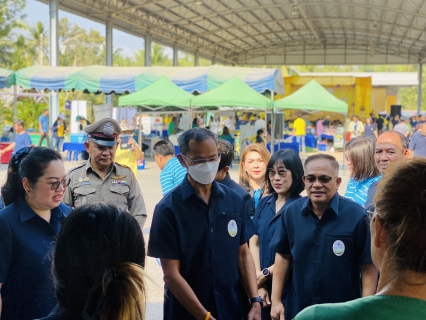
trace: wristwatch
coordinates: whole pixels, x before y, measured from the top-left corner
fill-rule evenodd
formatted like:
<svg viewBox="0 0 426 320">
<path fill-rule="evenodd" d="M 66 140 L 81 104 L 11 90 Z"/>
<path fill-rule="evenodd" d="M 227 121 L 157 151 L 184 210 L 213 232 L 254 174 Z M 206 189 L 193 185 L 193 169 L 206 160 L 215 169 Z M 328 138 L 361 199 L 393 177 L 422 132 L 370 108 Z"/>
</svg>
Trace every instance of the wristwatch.
<svg viewBox="0 0 426 320">
<path fill-rule="evenodd" d="M 269 277 L 270 275 L 270 270 L 268 268 L 264 268 L 262 271 L 262 273 L 264 276 L 265 277 Z"/>
<path fill-rule="evenodd" d="M 258 302 L 262 305 L 261 306 L 263 305 L 263 301 L 261 297 L 259 296 L 255 297 L 253 297 L 249 299 L 249 301 L 250 307 L 253 303 Z"/>
</svg>

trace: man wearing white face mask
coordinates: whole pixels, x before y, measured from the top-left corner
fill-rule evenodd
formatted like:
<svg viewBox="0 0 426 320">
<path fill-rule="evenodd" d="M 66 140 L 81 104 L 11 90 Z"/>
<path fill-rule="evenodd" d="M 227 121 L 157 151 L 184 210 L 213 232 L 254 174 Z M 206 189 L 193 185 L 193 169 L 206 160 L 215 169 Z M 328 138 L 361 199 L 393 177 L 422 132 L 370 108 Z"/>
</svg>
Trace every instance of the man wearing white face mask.
<svg viewBox="0 0 426 320">
<path fill-rule="evenodd" d="M 247 318 L 251 320 L 261 320 L 262 299 L 257 296 L 257 284 L 254 263 L 247 245 L 248 239 L 253 235 L 254 227 L 245 210 L 243 198 L 233 190 L 214 181 L 220 160 L 217 147 L 217 139 L 213 132 L 200 128 L 194 128 L 184 132 L 178 139 L 179 147 L 181 154 L 177 156 L 180 162 L 188 171 L 187 177 L 161 200 L 155 208 L 148 247 L 148 255 L 160 258 L 166 286 L 164 306 L 164 319 L 188 320 L 197 319 L 244 319 L 238 285 L 240 278 L 250 299 L 251 308 Z"/>
</svg>

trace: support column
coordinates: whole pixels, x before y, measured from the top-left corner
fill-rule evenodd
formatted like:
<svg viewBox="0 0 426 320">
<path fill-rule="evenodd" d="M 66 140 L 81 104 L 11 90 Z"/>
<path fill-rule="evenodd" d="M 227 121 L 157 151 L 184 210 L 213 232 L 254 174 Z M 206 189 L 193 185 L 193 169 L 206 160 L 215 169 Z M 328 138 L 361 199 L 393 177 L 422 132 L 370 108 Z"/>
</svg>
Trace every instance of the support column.
<svg viewBox="0 0 426 320">
<path fill-rule="evenodd" d="M 194 56 L 194 64 L 195 66 L 199 66 L 199 51 L 197 51 L 199 50 L 195 51 Z"/>
<path fill-rule="evenodd" d="M 18 120 L 17 115 L 17 85 L 15 85 L 17 84 L 13 85 L 13 99 L 14 113 L 13 122 L 17 121 Z"/>
<path fill-rule="evenodd" d="M 216 57 L 213 57 L 211 61 L 212 65 L 215 65 L 216 63 Z"/>
<path fill-rule="evenodd" d="M 176 42 L 173 46 L 173 66 L 178 66 L 178 45 Z"/>
<path fill-rule="evenodd" d="M 144 45 L 145 51 L 145 65 L 146 67 L 151 66 L 151 35 L 149 34 L 148 33 L 145 37 L 145 41 Z"/>
<path fill-rule="evenodd" d="M 417 114 L 420 114 L 421 110 L 422 91 L 422 70 L 423 66 L 421 61 L 419 64 L 418 79 L 419 83 L 418 84 L 418 89 L 417 106 Z"/>
<path fill-rule="evenodd" d="M 109 16 L 106 21 L 106 66 L 112 66 L 113 64 L 113 18 Z M 112 96 L 110 93 L 109 95 L 105 95 L 105 104 L 110 105 L 112 105 Z"/>
<path fill-rule="evenodd" d="M 49 0 L 50 25 L 50 66 L 54 67 L 58 66 L 58 4 L 57 0 Z M 49 111 L 50 119 L 50 124 L 53 125 L 54 120 L 56 120 L 59 114 L 59 103 L 58 92 L 51 91 L 50 98 L 50 113 Z"/>
</svg>

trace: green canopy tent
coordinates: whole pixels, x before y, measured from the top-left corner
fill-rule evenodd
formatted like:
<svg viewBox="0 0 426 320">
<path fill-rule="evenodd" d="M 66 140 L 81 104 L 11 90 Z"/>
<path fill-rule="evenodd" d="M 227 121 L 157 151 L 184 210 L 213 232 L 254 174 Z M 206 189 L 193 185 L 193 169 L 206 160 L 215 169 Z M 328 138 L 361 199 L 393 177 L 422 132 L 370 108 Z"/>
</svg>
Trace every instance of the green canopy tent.
<svg viewBox="0 0 426 320">
<path fill-rule="evenodd" d="M 339 113 L 345 116 L 344 124 L 346 123 L 348 108 L 347 103 L 337 98 L 316 81 L 313 79 L 289 96 L 279 100 L 275 101 L 275 108 L 284 109 L 294 109 L 312 111 L 323 111 Z M 344 125 L 343 139 L 345 139 L 346 130 Z M 344 151 L 343 153 L 343 169 L 344 167 Z"/>
<path fill-rule="evenodd" d="M 289 96 L 279 100 L 275 101 L 275 107 L 281 109 L 294 109 L 314 111 L 324 111 L 340 113 L 346 115 L 348 110 L 348 104 L 337 98 L 329 92 L 320 84 L 316 80 L 312 79 L 311 81 Z"/>
<path fill-rule="evenodd" d="M 206 93 L 204 93 L 192 98 L 192 107 L 212 107 L 216 106 L 231 107 L 239 107 L 261 109 L 272 108 L 274 104 L 272 100 L 255 91 L 244 82 L 235 76 L 226 82 L 212 90 Z"/>
<path fill-rule="evenodd" d="M 269 108 L 272 111 L 274 101 L 255 91 L 239 78 L 235 76 L 209 92 L 198 95 L 192 99 L 192 104 L 193 108 L 202 107 L 210 107 L 217 106 L 250 109 L 265 110 Z"/>
<path fill-rule="evenodd" d="M 151 84 L 143 89 L 135 93 L 119 97 L 119 106 L 138 106 L 138 112 L 145 110 L 150 111 L 163 111 L 167 112 L 184 110 L 188 111 L 191 106 L 191 101 L 192 95 L 186 92 L 177 86 L 170 80 L 164 76 L 162 76 Z M 141 142 L 141 120 L 139 126 L 138 141 Z M 176 107 L 176 109 L 172 109 L 169 107 Z"/>
</svg>

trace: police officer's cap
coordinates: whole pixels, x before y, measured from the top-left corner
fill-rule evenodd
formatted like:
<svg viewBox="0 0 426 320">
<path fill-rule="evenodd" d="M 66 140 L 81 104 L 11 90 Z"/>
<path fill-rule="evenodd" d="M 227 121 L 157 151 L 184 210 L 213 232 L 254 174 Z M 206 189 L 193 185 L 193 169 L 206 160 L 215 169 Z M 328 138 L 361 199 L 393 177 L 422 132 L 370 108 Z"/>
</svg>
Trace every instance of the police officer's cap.
<svg viewBox="0 0 426 320">
<path fill-rule="evenodd" d="M 122 133 L 119 123 L 114 119 L 110 118 L 106 118 L 86 127 L 85 127 L 84 131 L 88 134 L 88 138 L 90 138 L 97 144 L 101 146 L 111 147 L 117 144 L 116 140 L 118 135 Z"/>
</svg>

